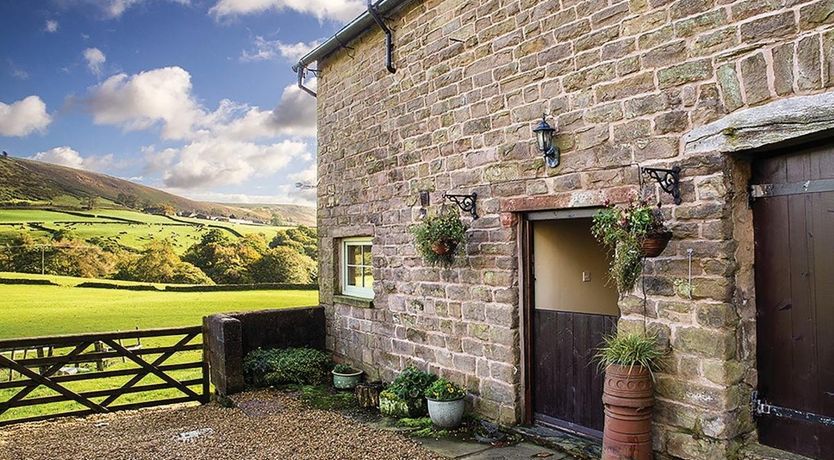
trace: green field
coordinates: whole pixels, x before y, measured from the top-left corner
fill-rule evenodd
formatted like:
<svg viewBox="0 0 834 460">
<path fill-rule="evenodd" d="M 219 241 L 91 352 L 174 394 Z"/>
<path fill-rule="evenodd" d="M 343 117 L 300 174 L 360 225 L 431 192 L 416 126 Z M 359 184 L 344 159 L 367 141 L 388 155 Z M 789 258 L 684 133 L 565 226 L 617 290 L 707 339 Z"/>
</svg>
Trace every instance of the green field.
<svg viewBox="0 0 834 460">
<path fill-rule="evenodd" d="M 263 233 L 269 241 L 279 230 L 287 227 L 239 224 L 178 217 L 174 218 L 143 213 L 125 209 L 97 209 L 68 213 L 57 211 L 37 209 L 0 209 L 0 225 L 0 240 L 0 244 L 6 242 L 16 234 L 26 230 L 34 239 L 46 242 L 50 239 L 50 232 L 69 230 L 83 240 L 90 241 L 95 238 L 101 238 L 133 250 L 140 250 L 153 239 L 167 239 L 172 242 L 177 252 L 182 254 L 212 228 L 229 229 L 229 236 Z M 118 219 L 125 219 L 133 222 L 127 222 Z"/>
<path fill-rule="evenodd" d="M 97 332 L 198 325 L 204 316 L 220 312 L 242 311 L 312 305 L 318 304 L 318 293 L 314 291 L 267 291 L 193 292 L 153 292 L 70 287 L 86 279 L 50 276 L 46 277 L 64 286 L 0 285 L 0 339 L 92 332 Z M 79 410 L 85 408 L 73 401 L 12 409 L 0 416 L 0 420 L 23 418 L 59 411 Z M 70 382 L 65 385 L 76 393 L 107 388 L 117 388 L 131 377 L 113 377 L 106 379 Z M 182 396 L 178 390 L 158 390 L 150 392 L 127 394 L 118 399 L 117 405 L 155 399 L 165 399 Z M 176 353 L 166 364 L 200 361 L 201 351 Z M 140 347 L 149 348 L 171 345 L 179 338 L 142 339 Z M 180 381 L 200 378 L 200 369 L 175 371 L 171 374 Z M 136 366 L 129 361 L 125 362 L 117 359 L 107 361 L 107 371 Z M 27 398 L 54 396 L 58 393 L 41 387 L 30 394 Z M 0 402 L 5 401 L 19 390 L 13 389 L 0 390 Z M 157 377 L 148 376 L 138 383 L 142 385 L 162 382 Z M 0 274 L 6 278 L 15 277 L 37 278 L 31 275 Z M 8 372 L 0 369 L 0 382 L 9 379 Z M 143 357 L 152 362 L 158 355 L 150 354 Z M 124 346 L 135 344 L 136 339 L 125 340 Z M 55 350 L 56 355 L 69 352 L 65 350 Z M 15 355 L 18 359 L 23 356 L 20 350 Z M 200 390 L 196 384 L 192 389 Z"/>
</svg>

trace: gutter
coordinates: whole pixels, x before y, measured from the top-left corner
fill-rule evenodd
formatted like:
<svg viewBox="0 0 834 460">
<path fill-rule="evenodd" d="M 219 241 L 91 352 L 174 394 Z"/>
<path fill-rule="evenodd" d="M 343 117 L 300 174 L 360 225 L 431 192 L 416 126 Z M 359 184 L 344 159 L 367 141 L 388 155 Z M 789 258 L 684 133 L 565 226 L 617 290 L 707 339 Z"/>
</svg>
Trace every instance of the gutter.
<svg viewBox="0 0 834 460">
<path fill-rule="evenodd" d="M 306 54 L 291 68 L 298 74 L 298 87 L 315 97 L 317 93 L 304 86 L 304 79 L 308 71 L 317 72 L 307 67 L 313 63 L 345 46 L 350 42 L 363 34 L 374 26 L 379 25 L 386 34 L 386 42 L 388 46 L 387 56 L 388 60 L 387 67 L 390 73 L 395 71 L 392 61 L 392 35 L 380 18 L 408 4 L 415 0 L 379 0 L 374 4 L 369 0 L 368 10 L 346 25 L 330 38 Z"/>
</svg>

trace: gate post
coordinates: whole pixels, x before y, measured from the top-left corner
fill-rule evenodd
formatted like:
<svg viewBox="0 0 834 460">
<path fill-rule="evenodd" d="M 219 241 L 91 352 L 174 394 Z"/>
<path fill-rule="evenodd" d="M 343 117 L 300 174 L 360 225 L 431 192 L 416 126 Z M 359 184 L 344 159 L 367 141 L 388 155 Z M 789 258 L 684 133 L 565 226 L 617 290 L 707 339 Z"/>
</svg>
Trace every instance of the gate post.
<svg viewBox="0 0 834 460">
<path fill-rule="evenodd" d="M 209 368 L 210 381 L 214 384 L 217 395 L 222 398 L 243 390 L 245 386 L 243 375 L 243 359 L 242 328 L 240 320 L 221 314 L 204 317 L 204 347 Z"/>
</svg>

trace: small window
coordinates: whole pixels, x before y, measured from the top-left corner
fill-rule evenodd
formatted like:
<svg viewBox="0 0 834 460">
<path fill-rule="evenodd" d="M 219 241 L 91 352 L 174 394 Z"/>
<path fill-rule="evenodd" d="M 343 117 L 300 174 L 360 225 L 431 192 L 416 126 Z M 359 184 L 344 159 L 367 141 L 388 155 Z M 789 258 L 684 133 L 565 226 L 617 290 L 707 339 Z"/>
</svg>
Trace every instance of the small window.
<svg viewBox="0 0 834 460">
<path fill-rule="evenodd" d="M 372 247 L 372 242 L 371 238 L 352 238 L 343 240 L 342 251 L 342 294 L 350 296 L 372 299 L 374 296 L 373 286 L 372 261 L 371 251 Z"/>
</svg>

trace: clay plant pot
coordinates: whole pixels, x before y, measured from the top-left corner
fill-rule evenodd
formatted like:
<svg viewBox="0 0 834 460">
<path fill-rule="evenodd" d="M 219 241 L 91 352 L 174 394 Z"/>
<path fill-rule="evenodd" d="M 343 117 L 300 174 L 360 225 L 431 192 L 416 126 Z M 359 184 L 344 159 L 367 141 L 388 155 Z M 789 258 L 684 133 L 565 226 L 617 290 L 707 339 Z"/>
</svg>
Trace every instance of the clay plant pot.
<svg viewBox="0 0 834 460">
<path fill-rule="evenodd" d="M 432 251 L 436 254 L 442 256 L 454 251 L 456 248 L 455 244 L 447 240 L 440 240 L 434 242 L 431 247 Z"/>
<path fill-rule="evenodd" d="M 605 417 L 602 460 L 652 460 L 652 412 L 654 400 L 654 388 L 650 371 L 642 366 L 631 366 L 609 365 L 605 372 L 603 399 Z"/>
<path fill-rule="evenodd" d="M 649 258 L 657 257 L 664 251 L 672 237 L 672 232 L 666 232 L 651 234 L 646 236 L 642 243 L 642 248 L 643 256 Z"/>
</svg>

